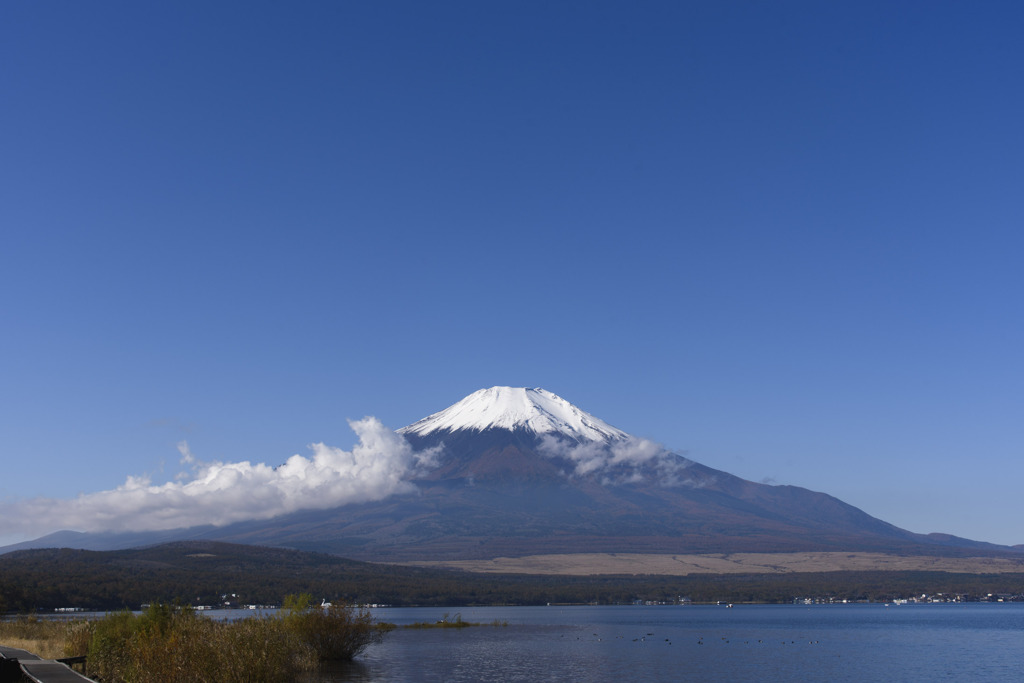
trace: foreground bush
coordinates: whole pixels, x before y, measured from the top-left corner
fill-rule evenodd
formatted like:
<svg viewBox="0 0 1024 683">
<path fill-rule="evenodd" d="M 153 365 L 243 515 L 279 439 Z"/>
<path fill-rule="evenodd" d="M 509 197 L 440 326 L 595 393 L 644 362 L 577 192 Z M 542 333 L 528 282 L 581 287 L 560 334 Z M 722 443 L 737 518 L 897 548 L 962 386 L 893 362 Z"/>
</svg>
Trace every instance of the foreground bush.
<svg viewBox="0 0 1024 683">
<path fill-rule="evenodd" d="M 282 682 L 293 681 L 302 672 L 315 670 L 321 661 L 351 659 L 368 645 L 381 639 L 389 627 L 374 622 L 369 612 L 348 606 L 339 606 L 328 609 L 312 608 L 293 599 L 291 608 L 284 610 L 281 616 L 259 616 L 233 622 L 219 622 L 196 614 L 193 610 L 156 603 L 140 616 L 126 611 L 109 615 L 93 625 L 87 663 L 89 675 L 104 683 Z"/>
<path fill-rule="evenodd" d="M 211 681 L 265 681 L 270 683 L 294 680 L 295 673 L 309 667 L 308 649 L 268 619 L 259 618 L 234 622 L 220 622 L 197 615 L 194 611 L 156 604 L 141 615 L 124 612 L 113 614 L 95 623 L 87 661 L 89 675 L 106 683 L 145 683 L 161 681 L 176 683 Z"/>
<path fill-rule="evenodd" d="M 368 610 L 360 610 L 350 605 L 332 605 L 321 607 L 312 607 L 309 594 L 298 596 L 288 596 L 285 603 L 283 620 L 287 629 L 312 650 L 313 654 L 318 661 L 336 661 L 351 660 L 371 644 L 381 641 L 385 633 L 392 629 L 391 625 L 376 622 Z"/>
</svg>

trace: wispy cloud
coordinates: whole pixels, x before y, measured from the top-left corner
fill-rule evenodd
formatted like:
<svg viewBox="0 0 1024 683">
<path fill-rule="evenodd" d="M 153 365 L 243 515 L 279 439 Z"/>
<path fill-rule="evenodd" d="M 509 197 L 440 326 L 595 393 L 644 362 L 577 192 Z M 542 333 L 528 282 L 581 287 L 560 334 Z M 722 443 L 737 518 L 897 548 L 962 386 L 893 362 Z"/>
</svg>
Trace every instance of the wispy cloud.
<svg viewBox="0 0 1024 683">
<path fill-rule="evenodd" d="M 62 529 L 85 531 L 125 531 L 158 530 L 209 524 L 222 525 L 245 520 L 265 519 L 302 509 L 323 509 L 354 503 L 374 501 L 416 489 L 407 479 L 436 465 L 436 450 L 416 452 L 402 436 L 383 426 L 375 417 L 348 422 L 360 441 L 349 451 L 319 443 L 311 445 L 311 457 L 295 455 L 278 467 L 249 462 L 200 462 L 183 440 L 178 445 L 182 463 L 192 469 L 176 481 L 154 486 L 148 477 L 130 476 L 116 489 L 81 495 L 72 500 L 39 498 L 0 504 L 0 535 L 40 534 Z"/>
<path fill-rule="evenodd" d="M 663 486 L 698 485 L 682 475 L 692 462 L 668 450 L 659 444 L 648 440 L 634 437 L 609 443 L 603 442 L 587 442 L 579 443 L 547 435 L 541 438 L 540 452 L 549 457 L 568 460 L 573 467 L 572 475 L 582 477 L 594 476 L 606 484 L 618 484 L 635 483 L 653 477 Z"/>
</svg>

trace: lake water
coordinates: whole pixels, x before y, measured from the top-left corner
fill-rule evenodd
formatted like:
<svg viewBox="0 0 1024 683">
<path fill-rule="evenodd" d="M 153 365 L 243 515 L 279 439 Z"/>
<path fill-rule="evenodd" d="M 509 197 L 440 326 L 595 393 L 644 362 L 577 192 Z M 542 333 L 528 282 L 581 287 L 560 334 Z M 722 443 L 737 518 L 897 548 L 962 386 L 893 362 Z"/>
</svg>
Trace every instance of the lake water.
<svg viewBox="0 0 1024 683">
<path fill-rule="evenodd" d="M 801 681 L 1020 681 L 1024 676 L 1024 604 L 953 604 L 884 606 L 872 605 L 753 606 L 636 606 L 465 608 L 461 609 L 403 608 L 374 610 L 379 619 L 400 625 L 439 620 L 447 612 L 473 622 L 507 621 L 508 625 L 450 629 L 395 629 L 382 643 L 368 648 L 354 663 L 323 674 L 321 681 L 366 683 L 414 681 L 476 682 L 481 681 L 728 681 L 732 682 Z"/>
</svg>

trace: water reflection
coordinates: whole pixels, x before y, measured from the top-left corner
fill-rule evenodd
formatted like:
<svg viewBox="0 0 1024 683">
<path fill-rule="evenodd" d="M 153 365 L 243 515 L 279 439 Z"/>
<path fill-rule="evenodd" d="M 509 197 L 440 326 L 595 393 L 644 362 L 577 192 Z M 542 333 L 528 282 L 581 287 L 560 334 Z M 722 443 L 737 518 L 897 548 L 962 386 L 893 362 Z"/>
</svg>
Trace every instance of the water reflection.
<svg viewBox="0 0 1024 683">
<path fill-rule="evenodd" d="M 955 607 L 930 606 L 893 610 L 880 605 L 839 607 L 758 606 L 728 610 L 711 607 L 521 608 L 462 610 L 465 620 L 487 623 L 494 619 L 508 620 L 509 626 L 481 626 L 462 629 L 398 629 L 365 651 L 355 663 L 331 667 L 309 683 L 437 681 L 454 683 L 581 680 L 610 682 L 640 678 L 646 681 L 711 680 L 752 681 L 891 681 L 895 677 L 903 680 L 1018 681 L 1017 666 L 1024 654 L 1024 605 Z M 379 618 L 401 624 L 435 619 L 429 610 L 390 610 Z"/>
<path fill-rule="evenodd" d="M 300 679 L 297 683 L 372 683 L 379 680 L 367 665 L 359 661 L 350 662 L 334 662 L 322 664 L 320 671 L 314 674 L 310 674 Z"/>
</svg>

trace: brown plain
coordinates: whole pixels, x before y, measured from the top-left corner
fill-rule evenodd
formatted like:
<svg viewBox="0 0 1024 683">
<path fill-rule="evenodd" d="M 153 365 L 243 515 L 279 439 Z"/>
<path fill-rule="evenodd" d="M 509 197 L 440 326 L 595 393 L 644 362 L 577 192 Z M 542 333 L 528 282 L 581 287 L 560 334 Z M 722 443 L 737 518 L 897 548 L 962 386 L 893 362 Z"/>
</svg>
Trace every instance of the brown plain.
<svg viewBox="0 0 1024 683">
<path fill-rule="evenodd" d="M 936 571 L 973 574 L 986 573 L 1024 573 L 1024 559 L 980 557 L 954 558 L 923 556 L 904 556 L 859 552 L 805 552 L 788 553 L 680 554 L 657 555 L 624 553 L 566 554 L 536 555 L 510 558 L 502 557 L 485 560 L 419 561 L 396 563 L 411 566 L 455 568 L 470 572 L 487 573 L 552 575 L 657 575 L 684 576 L 694 574 L 774 574 L 841 571 Z"/>
</svg>

